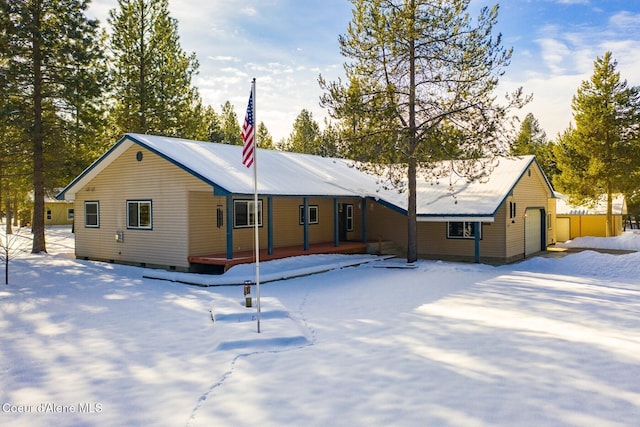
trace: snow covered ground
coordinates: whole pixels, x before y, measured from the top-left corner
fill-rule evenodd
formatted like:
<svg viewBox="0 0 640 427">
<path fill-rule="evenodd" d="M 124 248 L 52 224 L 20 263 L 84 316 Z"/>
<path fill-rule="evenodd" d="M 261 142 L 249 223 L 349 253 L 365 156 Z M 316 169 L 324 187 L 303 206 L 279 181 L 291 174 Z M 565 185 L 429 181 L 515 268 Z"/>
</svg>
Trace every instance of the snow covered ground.
<svg viewBox="0 0 640 427">
<path fill-rule="evenodd" d="M 638 426 L 640 415 L 640 253 L 612 255 L 586 251 L 559 258 L 536 258 L 512 265 L 497 267 L 469 264 L 422 261 L 409 268 L 402 261 L 366 259 L 367 263 L 262 285 L 261 334 L 256 333 L 256 308 L 244 308 L 242 286 L 195 287 L 169 281 L 143 278 L 145 269 L 72 259 L 73 243 L 66 229 L 49 229 L 48 255 L 23 254 L 11 264 L 10 286 L 0 286 L 0 426 L 62 425 L 219 426 Z M 262 264 L 267 271 L 290 271 L 345 264 L 345 256 L 311 256 Z M 640 248 L 640 235 L 628 233 L 622 238 L 625 248 Z M 226 273 L 243 281 L 252 271 L 239 266 Z"/>
</svg>

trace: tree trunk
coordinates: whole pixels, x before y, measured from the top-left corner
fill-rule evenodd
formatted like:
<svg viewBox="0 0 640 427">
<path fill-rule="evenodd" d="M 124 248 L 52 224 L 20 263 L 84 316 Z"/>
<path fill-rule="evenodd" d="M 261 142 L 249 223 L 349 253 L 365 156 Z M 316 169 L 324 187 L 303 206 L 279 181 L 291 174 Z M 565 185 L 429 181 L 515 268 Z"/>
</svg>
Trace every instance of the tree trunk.
<svg viewBox="0 0 640 427">
<path fill-rule="evenodd" d="M 612 196 L 613 198 L 612 192 L 610 188 L 608 188 L 607 195 L 607 200 L 606 223 L 606 237 L 614 236 L 613 218 L 612 207 L 612 201 L 613 203 Z"/>
<path fill-rule="evenodd" d="M 407 262 L 410 263 L 417 261 L 418 255 L 417 228 L 417 208 L 416 177 L 417 161 L 414 154 L 418 145 L 416 123 L 416 111 L 415 107 L 416 99 L 416 75 L 415 40 L 411 39 L 409 53 L 409 116 L 408 157 L 408 210 L 407 214 L 408 224 L 407 229 L 408 233 Z M 415 2 L 412 0 L 410 6 L 413 13 L 415 14 Z"/>
<path fill-rule="evenodd" d="M 12 223 L 11 206 L 10 199 L 7 195 L 5 198 L 5 204 L 6 226 L 6 233 L 7 235 L 12 234 Z"/>
<path fill-rule="evenodd" d="M 416 162 L 415 158 L 411 157 L 409 158 L 408 173 L 408 193 L 407 229 L 408 233 L 407 248 L 407 262 L 410 263 L 417 261 L 418 256 L 417 227 L 417 217 L 416 213 L 417 209 L 416 190 Z"/>
<path fill-rule="evenodd" d="M 44 160 L 42 110 L 42 58 L 40 33 L 41 25 L 40 19 L 41 7 L 41 3 L 39 0 L 34 7 L 33 37 L 32 41 L 33 55 L 33 91 L 34 113 L 33 150 L 33 164 L 34 168 L 33 173 L 34 205 L 32 226 L 33 240 L 32 253 L 37 253 L 46 252 L 44 229 Z"/>
</svg>

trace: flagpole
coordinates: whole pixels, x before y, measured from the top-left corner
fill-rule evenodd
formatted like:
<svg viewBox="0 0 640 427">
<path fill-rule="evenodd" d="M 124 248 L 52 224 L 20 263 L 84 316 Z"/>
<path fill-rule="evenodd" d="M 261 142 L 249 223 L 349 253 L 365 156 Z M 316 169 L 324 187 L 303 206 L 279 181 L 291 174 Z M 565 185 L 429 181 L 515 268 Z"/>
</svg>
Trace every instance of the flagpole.
<svg viewBox="0 0 640 427">
<path fill-rule="evenodd" d="M 259 238 L 259 221 L 258 206 L 257 153 L 258 141 L 257 136 L 256 103 L 256 80 L 254 77 L 252 81 L 253 113 L 253 121 L 254 125 L 252 130 L 254 138 L 254 150 L 253 155 L 254 159 L 253 163 L 254 175 L 254 229 L 255 263 L 255 276 L 256 288 L 257 310 L 257 333 L 261 332 L 260 322 L 261 318 L 260 283 L 260 276 L 259 272 L 260 266 L 259 253 L 260 249 Z"/>
</svg>

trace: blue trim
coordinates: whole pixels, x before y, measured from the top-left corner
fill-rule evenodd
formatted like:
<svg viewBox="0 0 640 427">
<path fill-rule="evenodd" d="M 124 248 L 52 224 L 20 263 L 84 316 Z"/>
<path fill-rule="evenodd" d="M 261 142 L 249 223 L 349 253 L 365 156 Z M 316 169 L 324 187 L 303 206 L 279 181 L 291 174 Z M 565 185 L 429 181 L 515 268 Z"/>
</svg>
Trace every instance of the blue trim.
<svg viewBox="0 0 640 427">
<path fill-rule="evenodd" d="M 304 240 L 304 248 L 303 246 L 304 251 L 308 251 L 309 249 L 309 237 L 308 206 L 308 198 L 304 196 L 303 201 L 303 205 L 304 213 L 303 217 L 304 221 L 303 220 Z"/>
<path fill-rule="evenodd" d="M 474 241 L 475 263 L 480 263 L 480 236 L 481 222 L 476 222 L 475 224 Z"/>
<path fill-rule="evenodd" d="M 54 197 L 58 200 L 64 200 L 64 197 L 67 191 L 90 172 L 107 157 L 114 151 L 123 143 L 127 136 L 125 135 L 105 153 L 101 156 L 88 167 L 69 184 L 57 195 Z"/>
<path fill-rule="evenodd" d="M 270 195 L 267 199 L 267 235 L 268 255 L 272 255 L 274 251 L 274 246 L 273 223 L 273 201 Z"/>
<path fill-rule="evenodd" d="M 375 201 L 383 206 L 388 208 L 396 212 L 406 216 L 408 211 L 394 204 L 387 202 L 386 201 L 381 199 L 378 199 Z"/>
<path fill-rule="evenodd" d="M 214 195 L 226 195 L 230 193 L 229 191 L 220 186 L 216 183 L 206 178 L 200 174 L 178 162 L 174 159 L 155 149 L 147 145 L 143 142 L 139 140 L 134 136 L 130 134 L 126 134 L 123 138 L 129 138 L 133 142 L 143 147 L 174 165 L 185 171 L 193 176 L 210 185 L 214 188 Z"/>
<path fill-rule="evenodd" d="M 363 197 L 362 202 L 362 219 L 361 217 L 362 225 L 362 241 L 363 243 L 367 243 L 367 231 L 366 233 L 367 227 L 367 199 Z"/>
<path fill-rule="evenodd" d="M 334 198 L 333 202 L 334 216 L 333 214 L 334 230 L 334 246 L 337 247 L 339 246 L 339 207 L 338 198 Z"/>
<path fill-rule="evenodd" d="M 532 157 L 530 161 L 524 169 L 518 179 L 514 181 L 513 186 L 507 191 L 505 196 L 502 200 L 498 205 L 496 209 L 491 216 L 495 216 L 499 210 L 503 205 L 506 201 L 510 195 L 512 195 L 514 189 L 533 164 L 535 163 L 540 171 L 546 183 L 553 199 L 554 195 L 554 190 L 546 175 L 540 166 L 535 157 Z"/>
<path fill-rule="evenodd" d="M 231 195 L 227 193 L 226 200 L 226 208 L 227 213 L 226 230 L 226 247 L 227 259 L 233 259 L 233 200 Z"/>
</svg>

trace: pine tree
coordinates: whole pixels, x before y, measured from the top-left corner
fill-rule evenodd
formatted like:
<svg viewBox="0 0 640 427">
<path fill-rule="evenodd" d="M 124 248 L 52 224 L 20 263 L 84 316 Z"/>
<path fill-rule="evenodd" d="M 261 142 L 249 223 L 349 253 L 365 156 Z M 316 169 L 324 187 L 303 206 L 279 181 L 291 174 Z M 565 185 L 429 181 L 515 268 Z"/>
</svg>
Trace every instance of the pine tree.
<svg viewBox="0 0 640 427">
<path fill-rule="evenodd" d="M 113 96 L 115 104 L 110 116 L 117 137 L 127 132 L 160 134 L 174 137 L 197 138 L 206 132 L 200 96 L 191 81 L 199 66 L 194 53 L 187 55 L 180 46 L 176 19 L 169 17 L 168 0 L 118 0 L 118 8 L 110 11 L 108 21 L 112 28 L 110 47 L 113 54 L 111 71 L 114 84 Z"/>
<path fill-rule="evenodd" d="M 34 200 L 32 229 L 33 233 L 33 253 L 46 252 L 44 229 L 44 200 L 46 187 L 56 184 L 64 174 L 66 142 L 75 137 L 83 137 L 76 131 L 83 126 L 90 126 L 77 108 L 81 105 L 90 104 L 100 98 L 102 87 L 94 68 L 100 61 L 103 52 L 98 41 L 98 22 L 87 19 L 84 13 L 88 5 L 88 0 L 33 0 L 17 1 L 0 0 L 1 9 L 6 12 L 2 39 L 5 49 L 0 55 L 3 72 L 7 79 L 8 86 L 16 89 L 12 92 L 19 100 L 19 113 L 24 132 L 29 135 L 30 147 L 33 164 L 31 169 Z"/>
<path fill-rule="evenodd" d="M 554 154 L 553 153 L 553 143 L 547 139 L 546 134 L 532 113 L 528 113 L 525 118 L 521 123 L 520 130 L 511 149 L 511 155 L 534 155 L 550 181 L 554 175 L 558 173 Z"/>
<path fill-rule="evenodd" d="M 429 176 L 434 162 L 444 157 L 466 159 L 478 167 L 469 167 L 468 171 L 483 169 L 483 164 L 475 159 L 492 157 L 505 151 L 502 133 L 509 110 L 526 102 L 518 89 L 503 106 L 497 104 L 493 93 L 511 57 L 511 50 L 503 49 L 500 35 L 494 38 L 492 34 L 498 15 L 498 6 L 483 9 L 474 22 L 467 11 L 471 0 L 434 1 L 430 0 L 353 0 L 353 16 L 346 33 L 339 38 L 341 53 L 352 61 L 345 64 L 347 86 L 340 81 L 329 83 L 320 78 L 321 87 L 326 90 L 321 102 L 335 119 L 340 120 L 352 151 L 359 155 L 358 159 L 370 165 L 382 165 L 400 181 L 406 177 L 408 204 L 407 214 L 408 234 L 407 261 L 412 262 L 417 259 L 416 181 L 418 169 Z"/>
<path fill-rule="evenodd" d="M 613 60 L 611 52 L 606 52 L 603 57 L 595 59 L 593 74 L 590 79 L 582 82 L 571 102 L 575 126 L 567 129 L 559 138 L 554 150 L 560 174 L 555 176 L 554 183 L 559 190 L 568 194 L 572 202 L 594 204 L 604 196 L 607 202 L 607 236 L 613 235 L 612 202 L 614 194 L 630 192 L 639 186 L 640 156 L 640 87 L 628 87 L 627 82 L 621 80 L 620 73 L 616 71 L 617 62 Z"/>
<path fill-rule="evenodd" d="M 311 154 L 317 155 L 321 155 L 321 133 L 318 123 L 314 120 L 311 112 L 305 109 L 304 108 L 296 118 L 293 125 L 293 130 L 289 137 L 285 147 L 286 151 Z"/>
<path fill-rule="evenodd" d="M 265 124 L 261 121 L 258 126 L 257 131 L 257 135 L 258 147 L 260 148 L 273 150 L 275 148 L 272 136 L 270 134 Z"/>
<path fill-rule="evenodd" d="M 232 104 L 228 100 L 222 105 L 221 120 L 221 129 L 223 137 L 222 143 L 236 145 L 242 145 L 241 128 L 236 114 Z"/>
</svg>

